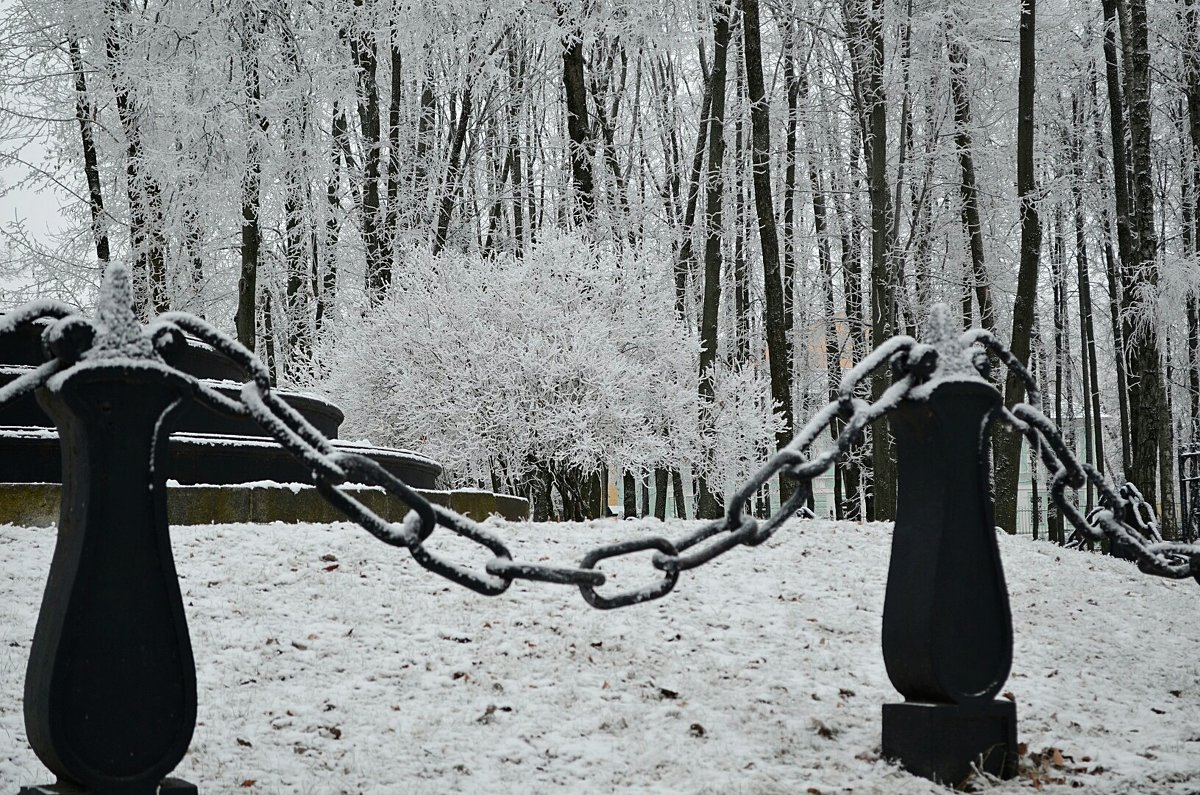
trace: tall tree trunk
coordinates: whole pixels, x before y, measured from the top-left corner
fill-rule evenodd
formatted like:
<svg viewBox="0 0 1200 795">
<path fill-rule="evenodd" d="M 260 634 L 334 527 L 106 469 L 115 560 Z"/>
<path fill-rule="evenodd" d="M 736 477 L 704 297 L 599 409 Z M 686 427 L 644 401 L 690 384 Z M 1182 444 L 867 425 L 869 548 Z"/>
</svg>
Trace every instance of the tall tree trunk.
<svg viewBox="0 0 1200 795">
<path fill-rule="evenodd" d="M 1181 176 L 1184 197 L 1183 206 L 1188 211 L 1183 220 L 1184 228 L 1185 256 L 1191 255 L 1195 264 L 1200 265 L 1200 21 L 1195 0 L 1184 0 L 1184 27 L 1186 31 L 1184 53 L 1184 68 L 1186 83 L 1188 142 L 1185 146 L 1189 154 L 1182 161 L 1190 165 Z M 1197 295 L 1193 290 L 1187 297 L 1188 359 L 1188 377 L 1190 400 L 1190 416 L 1189 441 L 1193 446 L 1200 442 L 1200 311 L 1197 307 Z"/>
<path fill-rule="evenodd" d="M 1129 472 L 1129 443 L 1128 395 L 1121 319 L 1119 263 L 1114 248 L 1112 231 L 1114 227 L 1108 211 L 1106 187 L 1109 183 L 1106 169 L 1107 155 L 1104 147 L 1096 78 L 1094 69 L 1091 87 L 1091 96 L 1095 147 L 1096 179 L 1102 190 L 1101 223 L 1108 294 L 1110 329 L 1113 341 L 1114 360 L 1119 414 L 1119 443 L 1121 458 L 1121 472 Z"/>
<path fill-rule="evenodd" d="M 791 396 L 791 364 L 786 340 L 789 331 L 784 314 L 784 295 L 780 268 L 778 239 L 771 188 L 770 155 L 770 119 L 764 84 L 760 41 L 758 0 L 742 0 L 743 46 L 752 131 L 752 171 L 761 255 L 763 263 L 765 310 L 764 322 L 768 353 L 772 399 L 783 415 L 783 427 L 776 432 L 776 447 L 781 450 L 792 440 L 795 424 Z M 781 499 L 786 501 L 794 491 L 794 481 L 785 477 L 780 481 Z"/>
<path fill-rule="evenodd" d="M 472 90 L 469 85 L 463 89 L 461 101 L 453 138 L 451 143 L 445 180 L 442 188 L 432 252 L 435 256 L 443 250 L 449 235 L 449 227 L 459 187 L 462 170 L 462 151 L 466 137 L 469 118 L 473 108 Z"/>
<path fill-rule="evenodd" d="M 235 320 L 238 342 L 253 352 L 256 348 L 258 307 L 257 279 L 261 245 L 261 178 L 263 151 L 266 141 L 268 122 L 261 106 L 261 78 L 259 72 L 259 44 L 265 22 L 263 17 L 248 8 L 243 17 L 242 63 L 247 99 L 247 151 L 245 173 L 242 182 L 241 206 L 242 214 L 238 299 Z"/>
<path fill-rule="evenodd" d="M 717 330 L 720 296 L 722 261 L 721 243 L 724 232 L 723 213 L 724 180 L 723 176 L 725 95 L 727 53 L 731 35 L 731 0 L 718 0 L 714 7 L 714 53 L 711 74 L 711 103 L 709 116 L 705 259 L 698 389 L 702 414 L 701 427 L 707 427 L 714 396 L 713 372 L 717 350 Z M 717 518 L 724 512 L 720 499 L 711 489 L 705 476 L 700 476 L 697 518 Z"/>
<path fill-rule="evenodd" d="M 686 309 L 687 289 L 687 278 L 694 268 L 695 255 L 693 249 L 693 231 L 702 181 L 704 177 L 703 165 L 706 148 L 705 143 L 711 116 L 713 92 L 713 85 L 711 77 L 706 82 L 701 104 L 696 141 L 687 186 L 686 208 L 679 232 L 680 241 L 674 267 L 676 311 L 677 317 L 684 318 Z"/>
<path fill-rule="evenodd" d="M 958 37 L 957 25 L 948 30 L 947 48 L 951 71 L 950 81 L 955 123 L 955 145 L 958 155 L 961 178 L 959 185 L 961 218 L 964 233 L 969 245 L 972 278 L 982 326 L 993 334 L 997 332 L 989 279 L 984 260 L 983 237 L 979 212 L 972 139 L 970 130 L 971 120 L 970 102 L 966 83 L 967 55 Z"/>
<path fill-rule="evenodd" d="M 873 348 L 882 345 L 896 330 L 895 315 L 896 272 L 891 217 L 893 211 L 887 177 L 887 137 L 886 98 L 883 85 L 884 53 L 882 0 L 845 0 L 844 6 L 851 58 L 859 87 L 859 108 L 864 130 L 863 147 L 867 163 L 868 190 L 871 206 L 871 336 Z M 895 465 L 892 461 L 890 431 L 886 421 L 876 422 L 872 432 L 873 520 L 894 519 L 896 495 Z M 890 372 L 881 367 L 871 378 L 871 400 L 878 400 L 889 386 Z"/>
<path fill-rule="evenodd" d="M 1054 401 L 1054 423 L 1066 436 L 1070 431 L 1064 427 L 1064 418 L 1069 418 L 1070 411 L 1064 415 L 1064 377 L 1069 378 L 1069 373 L 1065 373 L 1066 336 L 1065 321 L 1065 280 L 1060 255 L 1062 247 L 1052 244 L 1050 260 L 1053 297 L 1054 353 L 1055 394 Z M 1049 529 L 1051 542 L 1060 544 L 1064 542 L 1063 533 L 1062 514 L 1057 514 Z M 1058 226 L 1052 223 L 1051 230 L 1052 241 L 1059 233 Z M 1067 440 L 1067 448 L 1073 449 L 1071 442 Z M 1057 214 L 1053 220 L 1058 220 Z"/>
<path fill-rule="evenodd" d="M 76 104 L 76 117 L 80 131 L 84 160 L 84 170 L 89 192 L 89 206 L 92 223 L 92 230 L 98 261 L 107 264 L 110 257 L 109 242 L 104 219 L 104 208 L 97 154 L 93 132 L 95 113 L 88 91 L 85 71 L 78 39 L 73 35 L 68 38 L 69 53 L 75 78 Z"/>
<path fill-rule="evenodd" d="M 1083 400 L 1085 411 L 1085 457 L 1095 465 L 1100 473 L 1104 473 L 1103 439 L 1100 412 L 1100 393 L 1098 379 L 1090 279 L 1090 268 L 1086 245 L 1085 212 L 1082 194 L 1082 186 L 1084 179 L 1084 113 L 1075 97 L 1072 104 L 1075 123 L 1073 132 L 1069 133 L 1071 142 L 1072 176 L 1071 185 L 1074 219 L 1078 290 L 1084 390 Z M 1086 509 L 1091 510 L 1094 503 L 1094 490 L 1088 482 Z"/>
<path fill-rule="evenodd" d="M 520 138 L 520 122 L 524 89 L 524 63 L 514 43 L 508 51 L 509 85 L 508 118 L 508 147 L 512 164 L 511 173 L 513 190 L 512 205 L 513 228 L 515 252 L 518 257 L 522 256 L 526 247 L 526 236 L 524 216 L 525 197 L 524 192 L 522 150 Z"/>
<path fill-rule="evenodd" d="M 390 275 L 400 228 L 399 205 L 399 190 L 401 178 L 400 127 L 401 106 L 403 98 L 403 65 L 401 52 L 394 39 L 389 46 L 390 58 L 390 84 L 387 132 L 388 152 L 386 172 L 386 199 L 382 229 L 380 235 L 380 256 L 387 261 L 387 271 Z"/>
<path fill-rule="evenodd" d="M 1158 280 L 1154 185 L 1152 180 L 1151 91 L 1146 0 L 1128 0 L 1129 46 L 1126 52 L 1125 73 L 1125 96 L 1129 114 L 1132 217 L 1132 245 L 1126 269 L 1129 279 L 1125 289 L 1130 299 L 1147 288 L 1153 290 Z M 1171 434 L 1169 418 L 1165 416 L 1166 399 L 1162 377 L 1158 331 L 1152 322 L 1136 330 L 1128 329 L 1130 398 L 1132 465 L 1128 476 L 1153 506 L 1157 501 L 1160 445 L 1167 444 Z M 1159 515 L 1164 527 L 1173 521 L 1173 517 Z M 1127 314 L 1133 305 L 1130 300 L 1125 308 Z"/>
<path fill-rule="evenodd" d="M 344 110 L 335 102 L 332 109 L 333 118 L 331 134 L 330 163 L 330 172 L 326 186 L 326 199 L 327 211 L 320 269 L 314 267 L 312 291 L 315 297 L 314 326 L 317 337 L 322 337 L 327 321 L 331 315 L 336 298 L 338 266 L 336 256 L 336 248 L 341 228 L 341 204 L 340 193 L 342 177 L 342 149 L 348 147 L 348 125 Z"/>
<path fill-rule="evenodd" d="M 170 309 L 166 272 L 166 237 L 160 185 L 147 168 L 142 141 L 141 116 L 133 79 L 127 72 L 122 53 L 122 45 L 130 36 L 130 8 L 128 0 L 105 0 L 104 6 L 107 19 L 105 42 L 109 77 L 114 89 L 119 121 L 126 140 L 126 179 L 129 204 L 134 283 L 139 313 L 145 320 Z"/>
<path fill-rule="evenodd" d="M 1020 363 L 1028 366 L 1040 255 L 1042 233 L 1037 204 L 1034 168 L 1035 14 L 1035 0 L 1022 0 L 1021 6 L 1017 136 L 1017 185 L 1020 202 L 1021 236 L 1021 251 L 1012 324 L 1011 351 Z M 996 493 L 995 522 L 1008 533 L 1016 533 L 1017 494 L 1022 436 L 1013 433 L 1000 436 L 996 449 Z M 1010 371 L 1007 376 L 1004 398 L 1007 406 L 1011 407 L 1025 399 L 1025 384 L 1015 373 Z"/>
<path fill-rule="evenodd" d="M 848 335 L 848 346 L 851 361 L 860 362 L 866 354 L 865 326 L 863 312 L 861 247 L 857 215 L 842 197 L 847 189 L 839 177 L 839 167 L 831 171 L 831 195 L 838 220 L 841 271 Z M 859 488 L 868 479 L 858 457 L 850 457 L 844 468 L 844 520 L 860 520 L 864 517 L 863 506 L 871 499 L 870 490 L 864 495 Z M 852 150 L 851 163 L 856 159 L 856 150 Z M 852 142 L 851 147 L 857 146 L 857 142 Z"/>
<path fill-rule="evenodd" d="M 787 108 L 787 115 L 785 127 L 785 166 L 783 186 L 783 236 L 782 257 L 783 303 L 785 338 L 788 362 L 794 362 L 794 354 L 795 312 L 794 308 L 796 281 L 795 211 L 797 176 L 797 140 L 801 75 L 798 74 L 795 61 L 796 35 L 795 25 L 790 22 L 783 24 L 783 62 Z"/>
<path fill-rule="evenodd" d="M 384 257 L 384 225 L 381 216 L 380 185 L 380 167 L 383 146 L 378 88 L 376 45 L 374 35 L 371 31 L 364 31 L 350 38 L 351 55 L 356 71 L 357 108 L 363 143 L 363 171 L 360 213 L 363 239 L 365 246 L 365 286 L 369 300 L 375 305 L 382 300 L 391 283 L 391 260 Z M 356 5 L 361 6 L 363 0 L 356 0 Z"/>
<path fill-rule="evenodd" d="M 575 200 L 574 211 L 576 223 L 581 226 L 588 226 L 594 218 L 594 190 L 591 161 L 591 142 L 583 52 L 582 31 L 577 29 L 570 32 L 563 41 L 563 79 L 570 150 L 571 178 Z"/>
</svg>

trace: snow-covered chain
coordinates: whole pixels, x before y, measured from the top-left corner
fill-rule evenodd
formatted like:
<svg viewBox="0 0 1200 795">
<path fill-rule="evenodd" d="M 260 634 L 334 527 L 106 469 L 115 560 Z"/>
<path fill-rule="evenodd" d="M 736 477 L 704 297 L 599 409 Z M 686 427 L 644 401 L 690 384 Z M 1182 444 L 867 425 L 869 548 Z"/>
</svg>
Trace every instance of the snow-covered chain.
<svg viewBox="0 0 1200 795">
<path fill-rule="evenodd" d="M 206 321 L 184 313 L 168 313 L 135 334 L 127 312 L 116 311 L 107 302 L 128 300 L 122 269 L 115 265 L 106 279 L 107 292 L 96 322 L 87 320 L 62 305 L 43 302 L 27 304 L 0 319 L 0 336 L 37 319 L 53 318 L 43 337 L 49 361 L 0 392 L 0 406 L 42 385 L 82 357 L 125 358 L 164 365 L 159 352 L 191 333 L 231 360 L 249 377 L 237 402 L 190 377 L 197 397 L 217 411 L 254 418 L 276 441 L 308 466 L 318 490 L 329 502 L 385 544 L 407 548 L 419 565 L 483 595 L 499 595 L 518 579 L 575 585 L 590 605 L 604 610 L 665 597 L 675 586 L 680 572 L 705 564 L 737 546 L 756 546 L 769 539 L 790 516 L 807 511 L 814 479 L 837 464 L 861 439 L 866 427 L 907 401 L 922 401 L 935 385 L 944 381 L 985 380 L 989 352 L 1025 381 L 1031 401 L 1037 402 L 1037 385 L 1009 349 L 984 330 L 955 334 L 944 307 L 935 307 L 928 345 L 906 337 L 894 337 L 869 355 L 842 378 L 838 398 L 817 412 L 798 434 L 731 496 L 725 516 L 673 541 L 654 535 L 603 546 L 585 555 L 576 568 L 516 562 L 500 537 L 462 515 L 430 502 L 369 457 L 337 451 L 315 427 L 274 393 L 266 367 L 256 355 Z M 1053 474 L 1050 494 L 1079 533 L 1090 540 L 1108 537 L 1132 549 L 1142 572 L 1173 578 L 1200 577 L 1200 546 L 1148 541 L 1124 521 L 1128 501 L 1092 467 L 1078 462 L 1056 426 L 1032 405 L 1022 403 L 999 412 L 1000 419 L 1027 437 Z M 657 573 L 649 585 L 608 596 L 596 592 L 606 577 L 597 567 L 603 560 L 649 550 Z M 424 543 L 439 525 L 489 550 L 493 556 L 479 572 L 451 561 L 430 550 Z M 411 508 L 401 522 L 388 522 L 339 486 L 348 481 L 380 486 Z M 743 512 L 754 492 L 777 475 L 797 481 L 793 494 L 776 513 L 761 522 Z M 1080 488 L 1088 480 L 1100 491 L 1103 508 L 1090 523 L 1064 491 Z M 873 403 L 855 396 L 862 384 L 885 364 L 893 370 L 894 383 Z M 833 446 L 812 456 L 811 447 L 837 421 L 841 429 Z"/>
</svg>

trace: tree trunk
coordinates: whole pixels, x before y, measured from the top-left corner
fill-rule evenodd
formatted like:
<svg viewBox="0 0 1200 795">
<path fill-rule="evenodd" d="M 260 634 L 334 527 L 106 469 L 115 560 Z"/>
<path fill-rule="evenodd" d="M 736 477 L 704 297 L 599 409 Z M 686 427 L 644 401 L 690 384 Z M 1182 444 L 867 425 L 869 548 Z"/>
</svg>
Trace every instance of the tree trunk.
<svg viewBox="0 0 1200 795">
<path fill-rule="evenodd" d="M 711 104 L 709 117 L 705 263 L 698 388 L 702 414 L 701 427 L 705 429 L 710 421 L 707 416 L 714 397 L 713 372 L 717 350 L 717 331 L 722 263 L 723 209 L 724 181 L 723 177 L 725 92 L 727 52 L 730 40 L 731 7 L 730 0 L 720 0 L 714 10 L 714 53 L 711 74 Z M 720 499 L 710 488 L 704 475 L 699 478 L 699 500 L 697 518 L 718 518 L 724 512 Z"/>
<path fill-rule="evenodd" d="M 470 86 L 466 86 L 463 90 L 457 121 L 450 149 L 446 175 L 441 192 L 436 229 L 431 252 L 436 256 L 444 249 L 449 235 L 449 227 L 455 204 L 455 198 L 458 192 L 462 170 L 462 152 L 466 136 L 469 118 L 473 108 L 472 91 Z"/>
<path fill-rule="evenodd" d="M 1147 288 L 1153 291 L 1158 281 L 1157 251 L 1158 242 L 1155 224 L 1154 188 L 1151 171 L 1152 155 L 1150 59 L 1148 47 L 1148 24 L 1145 0 L 1128 0 L 1129 48 L 1126 52 L 1125 96 L 1129 111 L 1130 155 L 1132 170 L 1132 247 L 1125 271 L 1129 278 L 1125 293 L 1130 300 Z M 1133 333 L 1131 326 L 1126 337 L 1130 352 L 1128 363 L 1130 398 L 1132 461 L 1128 477 L 1141 491 L 1151 505 L 1157 504 L 1160 445 L 1167 445 L 1171 435 L 1170 420 L 1165 415 L 1166 400 L 1162 378 L 1158 330 L 1151 322 Z M 1165 526 L 1173 517 L 1159 515 Z M 1127 300 L 1126 313 L 1131 309 L 1131 301 Z"/>
<path fill-rule="evenodd" d="M 778 240 L 771 187 L 770 156 L 770 119 L 764 84 L 760 41 L 758 0 L 742 0 L 743 45 L 752 131 L 752 171 L 764 282 L 765 313 L 764 322 L 768 353 L 772 400 L 784 416 L 783 427 L 776 432 L 776 449 L 782 449 L 792 440 L 795 423 L 791 398 L 791 363 L 786 342 L 789 330 L 784 313 L 784 295 L 780 269 Z M 794 480 L 785 477 L 780 479 L 781 500 L 787 501 L 794 490 Z"/>
<path fill-rule="evenodd" d="M 972 139 L 970 130 L 971 116 L 969 97 L 966 82 L 967 56 L 958 37 L 957 26 L 948 31 L 947 49 L 951 71 L 950 81 L 955 123 L 955 145 L 958 155 L 961 178 L 959 185 L 961 218 L 964 234 L 968 241 L 973 282 L 982 327 L 994 334 L 997 332 L 989 279 L 984 260 L 983 237 L 978 205 L 978 193 L 975 174 Z"/>
<path fill-rule="evenodd" d="M 1083 400 L 1085 412 L 1085 459 L 1094 464 L 1103 476 L 1104 470 L 1103 438 L 1100 411 L 1100 394 L 1097 374 L 1096 348 L 1090 287 L 1090 269 L 1086 245 L 1085 212 L 1082 196 L 1082 186 L 1084 178 L 1083 146 L 1083 130 L 1084 116 L 1077 99 L 1072 100 L 1075 129 L 1071 134 L 1072 176 L 1071 187 L 1074 216 L 1077 273 L 1084 391 Z M 1090 511 L 1094 506 L 1094 490 L 1088 482 L 1086 508 Z"/>
<path fill-rule="evenodd" d="M 75 78 L 76 104 L 76 117 L 80 131 L 84 160 L 84 170 L 89 192 L 89 206 L 92 223 L 92 231 L 98 260 L 107 265 L 110 257 L 109 243 L 104 216 L 104 208 L 97 154 L 93 132 L 95 113 L 88 91 L 84 66 L 78 40 L 75 36 L 70 36 L 68 40 L 70 58 Z"/>
<path fill-rule="evenodd" d="M 141 115 L 132 79 L 127 75 L 122 58 L 122 43 L 129 39 L 130 9 L 128 0 L 106 0 L 104 6 L 107 17 L 105 40 L 108 72 L 114 89 L 119 121 L 126 140 L 126 179 L 129 204 L 134 283 L 139 315 L 147 320 L 168 310 L 170 306 L 166 275 L 166 237 L 160 185 L 147 169 L 142 142 Z"/>
<path fill-rule="evenodd" d="M 892 206 L 887 177 L 887 141 L 886 98 L 883 85 L 884 55 L 882 0 L 847 0 L 844 5 L 851 58 L 859 88 L 859 110 L 864 130 L 863 148 L 868 167 L 867 172 L 871 211 L 871 339 L 873 347 L 878 347 L 895 333 L 896 262 L 891 230 Z M 896 495 L 896 475 L 891 453 L 891 442 L 888 422 L 876 422 L 872 431 L 873 520 L 894 519 Z M 880 368 L 871 377 L 871 396 L 873 401 L 880 399 L 889 385 L 890 374 L 886 368 Z"/>
<path fill-rule="evenodd" d="M 247 131 L 247 156 L 242 187 L 241 203 L 242 217 L 237 309 L 235 319 L 238 342 L 253 352 L 256 348 L 258 304 L 257 276 L 261 244 L 261 201 L 260 188 L 263 150 L 266 140 L 268 122 L 261 108 L 261 82 L 258 56 L 260 39 L 264 22 L 261 16 L 247 9 L 243 18 L 242 62 L 248 102 Z"/>
<path fill-rule="evenodd" d="M 590 127 L 584 66 L 582 31 L 574 30 L 563 41 L 563 77 L 570 148 L 571 177 L 575 200 L 574 210 L 576 225 L 588 226 L 594 218 L 594 190 L 591 166 L 591 152 Z"/>
<path fill-rule="evenodd" d="M 362 235 L 365 246 L 366 292 L 373 305 L 381 302 L 391 282 L 391 261 L 384 256 L 380 193 L 380 165 L 383 145 L 378 91 L 376 46 L 374 36 L 370 31 L 364 31 L 350 39 L 351 56 L 356 70 L 357 107 L 362 137 L 364 162 L 360 211 L 361 215 Z M 362 0 L 356 0 L 356 5 L 361 5 Z"/>
<path fill-rule="evenodd" d="M 687 289 L 687 276 L 694 269 L 693 232 L 701 184 L 704 174 L 703 169 L 706 134 L 708 130 L 712 105 L 712 76 L 706 82 L 702 99 L 695 147 L 688 182 L 686 206 L 679 234 L 680 242 L 674 268 L 676 308 L 676 315 L 681 319 L 685 317 Z"/>
<path fill-rule="evenodd" d="M 386 174 L 386 201 L 382 229 L 380 235 L 380 255 L 387 263 L 386 270 L 390 274 L 400 228 L 399 205 L 399 188 L 401 179 L 400 126 L 400 114 L 403 95 L 403 73 L 402 54 L 393 40 L 389 47 L 390 55 L 390 85 L 387 134 L 388 152 Z"/>
<path fill-rule="evenodd" d="M 1017 185 L 1020 202 L 1021 236 L 1021 253 L 1013 311 L 1011 350 L 1018 361 L 1027 366 L 1029 361 L 1030 343 L 1039 266 L 1042 233 L 1037 204 L 1034 168 L 1035 15 L 1035 0 L 1022 0 L 1021 6 L 1017 136 Z M 996 491 L 995 522 L 1008 533 L 1015 533 L 1016 523 L 1019 465 L 1022 437 L 1014 433 L 1000 436 L 996 449 Z M 1004 399 L 1007 406 L 1011 407 L 1025 399 L 1025 384 L 1015 373 L 1010 371 L 1007 376 Z"/>
</svg>

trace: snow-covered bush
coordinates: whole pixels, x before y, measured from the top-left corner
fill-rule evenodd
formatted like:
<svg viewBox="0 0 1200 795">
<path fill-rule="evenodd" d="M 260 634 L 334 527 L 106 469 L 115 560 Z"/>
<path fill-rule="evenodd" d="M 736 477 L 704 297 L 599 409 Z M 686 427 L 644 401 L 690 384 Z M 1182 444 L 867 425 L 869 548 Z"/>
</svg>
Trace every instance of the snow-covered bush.
<svg viewBox="0 0 1200 795">
<path fill-rule="evenodd" d="M 387 302 L 359 318 L 347 321 L 326 356 L 330 372 L 320 386 L 346 410 L 346 435 L 418 450 L 442 462 L 450 483 L 490 482 L 493 473 L 517 483 L 535 470 L 591 472 L 612 461 L 633 469 L 690 463 L 700 471 L 714 460 L 714 485 L 742 476 L 761 461 L 761 447 L 773 432 L 773 417 L 765 411 L 766 379 L 751 372 L 719 372 L 710 433 L 700 434 L 696 386 L 699 347 L 684 323 L 674 318 L 669 266 L 652 255 L 638 256 L 599 250 L 574 236 L 545 238 L 520 257 L 489 259 L 458 253 L 409 255 Z M 749 463 L 737 460 L 733 445 L 748 455 Z M 705 454 L 702 436 L 718 455 Z"/>
</svg>

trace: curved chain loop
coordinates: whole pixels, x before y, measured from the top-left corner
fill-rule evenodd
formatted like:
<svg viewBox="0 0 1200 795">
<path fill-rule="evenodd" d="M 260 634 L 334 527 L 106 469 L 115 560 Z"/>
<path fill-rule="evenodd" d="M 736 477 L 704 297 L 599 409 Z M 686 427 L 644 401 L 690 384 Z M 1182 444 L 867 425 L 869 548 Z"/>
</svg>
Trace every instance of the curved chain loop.
<svg viewBox="0 0 1200 795">
<path fill-rule="evenodd" d="M 673 588 L 678 580 L 679 570 L 668 567 L 662 569 L 664 576 L 655 583 L 641 588 L 627 591 L 608 597 L 598 594 L 592 584 L 580 584 L 579 589 L 587 603 L 598 609 L 609 609 L 637 604 L 666 596 Z M 581 569 L 594 569 L 597 563 L 603 560 L 653 549 L 670 558 L 678 560 L 678 548 L 667 539 L 660 537 L 649 537 L 625 541 L 595 549 L 585 555 L 579 564 Z"/>
</svg>

